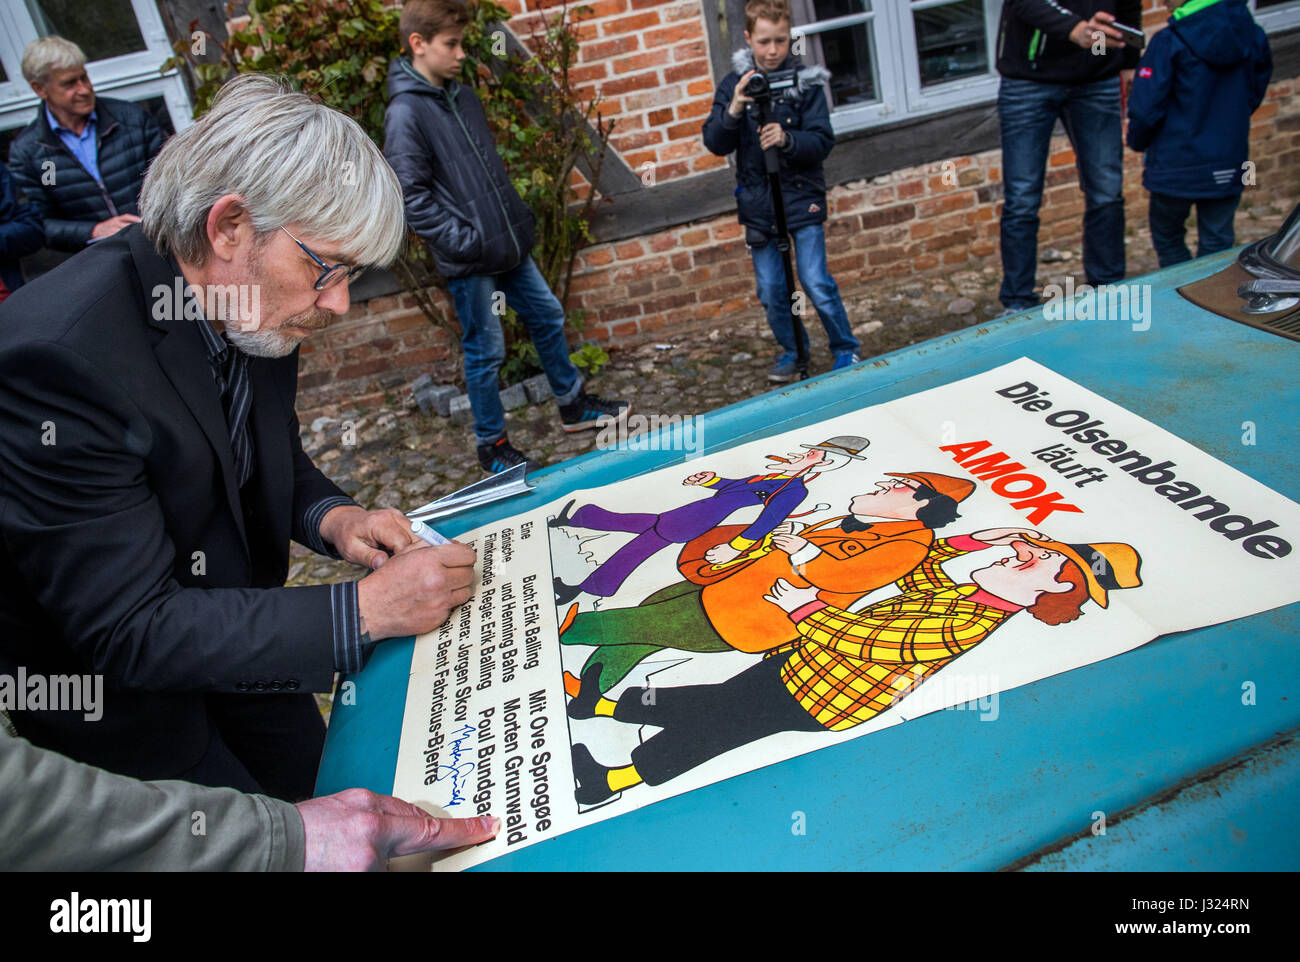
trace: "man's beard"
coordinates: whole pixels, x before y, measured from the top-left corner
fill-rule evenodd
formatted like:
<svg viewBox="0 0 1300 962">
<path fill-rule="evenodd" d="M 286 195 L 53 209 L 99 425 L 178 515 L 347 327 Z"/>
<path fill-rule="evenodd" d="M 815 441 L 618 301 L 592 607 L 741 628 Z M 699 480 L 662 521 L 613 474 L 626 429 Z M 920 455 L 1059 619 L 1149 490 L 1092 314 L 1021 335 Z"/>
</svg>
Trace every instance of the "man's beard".
<svg viewBox="0 0 1300 962">
<path fill-rule="evenodd" d="M 288 317 L 275 329 L 259 329 L 261 317 L 266 315 L 261 309 L 260 295 L 255 310 L 258 315 L 247 319 L 235 318 L 224 321 L 226 339 L 237 349 L 248 356 L 273 359 L 287 356 L 297 349 L 303 339 L 294 336 L 285 331 L 285 327 L 294 326 L 316 331 L 326 328 L 336 317 L 332 312 L 316 309 Z M 268 242 L 264 239 L 255 246 L 250 263 L 253 274 L 252 284 L 259 292 L 268 288 L 262 256 Z M 251 322 L 252 330 L 243 329 L 243 324 Z"/>
<path fill-rule="evenodd" d="M 326 312 L 313 311 L 308 313 L 288 318 L 281 327 L 276 329 L 247 331 L 239 329 L 238 324 L 227 325 L 225 335 L 232 345 L 247 355 L 265 358 L 278 358 L 290 355 L 303 340 L 284 331 L 283 326 L 299 326 L 316 330 L 326 327 L 332 315 Z"/>
</svg>

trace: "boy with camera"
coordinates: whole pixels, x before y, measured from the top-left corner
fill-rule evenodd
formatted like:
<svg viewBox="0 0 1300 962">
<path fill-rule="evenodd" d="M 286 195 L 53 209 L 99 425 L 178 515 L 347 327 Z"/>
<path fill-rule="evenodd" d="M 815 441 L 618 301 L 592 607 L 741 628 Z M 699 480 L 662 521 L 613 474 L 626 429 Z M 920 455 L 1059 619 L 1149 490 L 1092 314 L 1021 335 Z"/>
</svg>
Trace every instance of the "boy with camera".
<svg viewBox="0 0 1300 962">
<path fill-rule="evenodd" d="M 794 292 L 786 290 L 782 258 L 776 244 L 777 225 L 769 179 L 764 163 L 764 150 L 776 149 L 780 156 L 779 176 L 788 231 L 793 242 L 799 280 L 827 332 L 835 370 L 857 362 L 859 342 L 853 335 L 837 286 L 827 267 L 823 224 L 828 219 L 823 162 L 835 143 L 823 84 L 830 74 L 823 67 L 803 67 L 790 56 L 791 11 L 787 0 L 750 0 L 745 9 L 747 47 L 733 55 L 733 70 L 720 83 L 702 133 L 706 148 L 720 156 L 736 152 L 737 209 L 754 265 L 758 295 L 781 351 L 767 376 L 774 383 L 795 379 L 798 349 L 791 311 Z M 747 87 L 756 75 L 773 76 L 794 68 L 794 82 L 778 93 L 775 82 L 771 93 L 772 121 L 761 125 L 759 108 Z"/>
<path fill-rule="evenodd" d="M 493 474 L 527 461 L 530 471 L 538 467 L 508 442 L 498 388 L 505 347 L 501 318 L 504 305 L 513 306 L 528 330 L 559 407 L 563 429 L 568 432 L 594 428 L 626 416 L 629 404 L 585 393 L 581 376 L 570 359 L 564 332 L 565 313 L 531 257 L 535 216 L 516 191 L 496 150 L 482 106 L 473 91 L 456 80 L 466 53 L 460 42 L 469 16 L 460 0 L 406 0 L 398 22 L 404 54 L 393 61 L 388 72 L 389 105 L 386 112 L 384 153 L 402 185 L 408 223 L 428 245 L 438 271 L 447 281 L 461 328 L 467 392 L 473 412 L 478 458 L 483 469 Z"/>
</svg>

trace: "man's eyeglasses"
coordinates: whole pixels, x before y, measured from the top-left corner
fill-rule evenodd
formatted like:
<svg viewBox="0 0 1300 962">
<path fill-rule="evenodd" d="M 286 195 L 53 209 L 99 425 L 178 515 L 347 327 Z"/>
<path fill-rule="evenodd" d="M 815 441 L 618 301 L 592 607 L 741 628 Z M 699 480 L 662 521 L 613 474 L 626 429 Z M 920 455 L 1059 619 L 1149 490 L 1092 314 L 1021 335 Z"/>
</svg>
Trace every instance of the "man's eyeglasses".
<svg viewBox="0 0 1300 962">
<path fill-rule="evenodd" d="M 328 265 L 315 253 L 285 228 L 281 226 L 282 230 L 321 268 L 322 272 L 313 285 L 315 290 L 322 291 L 333 286 L 345 278 L 349 283 L 357 279 L 366 270 L 366 266 L 351 266 L 343 264 Z"/>
</svg>

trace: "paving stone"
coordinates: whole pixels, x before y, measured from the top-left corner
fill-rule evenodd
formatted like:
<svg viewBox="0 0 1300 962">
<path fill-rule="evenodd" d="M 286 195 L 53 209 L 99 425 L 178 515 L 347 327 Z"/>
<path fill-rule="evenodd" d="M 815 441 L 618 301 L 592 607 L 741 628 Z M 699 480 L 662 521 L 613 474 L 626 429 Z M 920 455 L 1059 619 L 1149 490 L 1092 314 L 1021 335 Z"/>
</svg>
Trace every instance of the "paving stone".
<svg viewBox="0 0 1300 962">
<path fill-rule="evenodd" d="M 554 397 L 548 379 L 545 374 L 539 374 L 525 380 L 522 384 L 529 403 L 538 404 L 549 401 Z"/>
<path fill-rule="evenodd" d="M 506 388 L 498 393 L 502 406 L 508 411 L 523 407 L 529 402 L 523 383 L 517 383 Z"/>
<path fill-rule="evenodd" d="M 415 400 L 422 414 L 434 413 L 441 417 L 448 417 L 451 402 L 458 395 L 458 391 L 453 385 L 438 385 L 427 387 L 415 393 Z"/>
<path fill-rule="evenodd" d="M 473 414 L 468 395 L 460 395 L 451 400 L 449 408 L 449 416 L 454 423 L 462 425 L 472 424 Z"/>
</svg>

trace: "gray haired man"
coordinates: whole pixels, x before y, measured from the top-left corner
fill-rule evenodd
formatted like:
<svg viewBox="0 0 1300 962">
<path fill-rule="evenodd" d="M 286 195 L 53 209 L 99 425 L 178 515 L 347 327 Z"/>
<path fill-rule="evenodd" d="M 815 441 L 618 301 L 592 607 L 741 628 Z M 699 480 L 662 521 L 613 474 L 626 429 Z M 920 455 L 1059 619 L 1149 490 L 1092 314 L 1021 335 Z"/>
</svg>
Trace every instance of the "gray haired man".
<svg viewBox="0 0 1300 962">
<path fill-rule="evenodd" d="M 111 771 L 144 779 L 174 778 L 297 800 L 310 796 L 323 739 L 322 722 L 309 692 L 330 690 L 337 672 L 356 672 L 374 641 L 432 630 L 469 597 L 476 553 L 464 545 L 425 546 L 397 511 L 365 511 L 314 467 L 301 448 L 294 406 L 298 344 L 349 309 L 348 280 L 365 265 L 390 262 L 404 239 L 401 187 L 377 148 L 353 120 L 265 77 L 247 75 L 228 82 L 207 114 L 168 142 L 150 168 L 141 197 L 141 220 L 22 288 L 0 309 L 0 606 L 0 672 L 59 673 L 71 667 L 105 677 L 104 708 L 98 721 L 54 710 L 14 712 L 14 722 L 33 743 Z M 289 540 L 375 570 L 359 582 L 285 589 Z"/>
<path fill-rule="evenodd" d="M 33 121 L 20 133 L 11 146 L 9 164 L 16 185 L 39 211 L 50 247 L 77 252 L 93 241 L 105 238 L 138 220 L 138 197 L 148 164 L 163 145 L 163 133 L 146 109 L 132 102 L 97 97 L 85 67 L 85 55 L 75 43 L 53 35 L 29 43 L 20 62 L 23 76 L 42 102 Z"/>
</svg>

